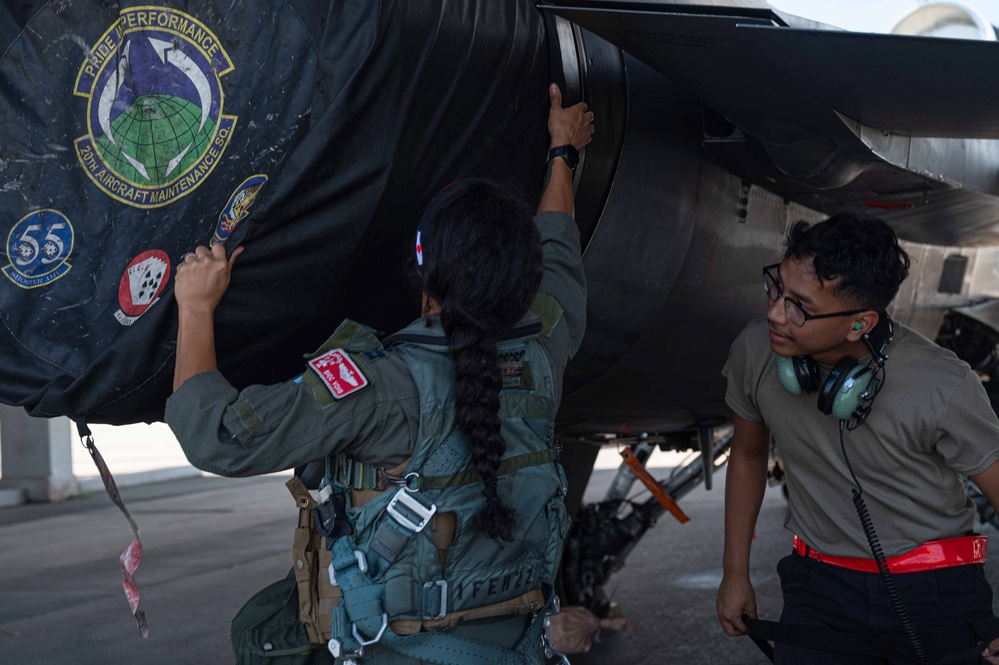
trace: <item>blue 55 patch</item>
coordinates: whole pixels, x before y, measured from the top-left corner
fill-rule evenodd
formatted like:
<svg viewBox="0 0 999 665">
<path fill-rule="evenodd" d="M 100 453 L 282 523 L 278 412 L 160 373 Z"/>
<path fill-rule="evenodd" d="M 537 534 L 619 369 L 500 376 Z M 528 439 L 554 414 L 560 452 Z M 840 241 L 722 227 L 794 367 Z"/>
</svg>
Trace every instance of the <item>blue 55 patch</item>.
<svg viewBox="0 0 999 665">
<path fill-rule="evenodd" d="M 68 219 L 59 211 L 48 209 L 42 209 L 24 216 L 11 230 L 6 241 L 6 251 L 10 263 L 1 270 L 11 281 L 21 288 L 30 289 L 48 284 L 64 276 L 71 268 L 68 259 L 74 248 L 74 231 Z"/>
</svg>

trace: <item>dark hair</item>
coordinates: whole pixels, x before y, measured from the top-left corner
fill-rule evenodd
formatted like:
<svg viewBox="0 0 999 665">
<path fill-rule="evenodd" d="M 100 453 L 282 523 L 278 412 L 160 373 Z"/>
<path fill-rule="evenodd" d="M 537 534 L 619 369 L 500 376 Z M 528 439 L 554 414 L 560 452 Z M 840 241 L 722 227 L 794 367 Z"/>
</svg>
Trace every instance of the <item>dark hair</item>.
<svg viewBox="0 0 999 665">
<path fill-rule="evenodd" d="M 841 213 L 815 225 L 802 221 L 797 222 L 788 233 L 784 258 L 810 259 L 814 274 L 820 284 L 834 281 L 833 294 L 858 307 L 884 311 L 897 294 L 901 283 L 907 277 L 910 264 L 909 256 L 900 245 L 894 232 L 888 224 L 877 218 Z"/>
<path fill-rule="evenodd" d="M 426 294 L 441 304 L 441 319 L 455 365 L 455 422 L 469 440 L 472 459 L 484 483 L 485 504 L 478 516 L 478 525 L 491 540 L 513 540 L 514 510 L 502 503 L 497 490 L 497 471 L 506 446 L 500 432 L 499 401 L 502 379 L 497 360 L 497 340 L 526 314 L 540 284 L 543 269 L 540 237 L 532 219 L 533 211 L 524 200 L 496 184 L 485 180 L 467 179 L 448 186 L 434 199 L 420 223 L 422 265 L 418 267 Z"/>
</svg>

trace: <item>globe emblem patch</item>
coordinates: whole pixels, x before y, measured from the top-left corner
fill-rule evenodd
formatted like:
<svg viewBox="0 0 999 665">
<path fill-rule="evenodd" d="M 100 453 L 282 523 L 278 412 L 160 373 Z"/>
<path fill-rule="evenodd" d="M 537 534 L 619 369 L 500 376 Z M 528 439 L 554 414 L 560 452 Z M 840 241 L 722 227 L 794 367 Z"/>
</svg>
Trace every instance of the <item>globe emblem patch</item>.
<svg viewBox="0 0 999 665">
<path fill-rule="evenodd" d="M 68 219 L 57 210 L 44 209 L 25 215 L 11 230 L 7 239 L 6 250 L 10 263 L 1 270 L 14 283 L 21 288 L 30 289 L 48 284 L 64 276 L 71 268 L 68 259 L 74 248 L 74 231 Z"/>
<path fill-rule="evenodd" d="M 237 117 L 224 115 L 221 78 L 235 68 L 216 36 L 194 17 L 174 9 L 151 7 L 124 8 L 120 16 L 88 54 L 79 71 L 74 94 L 88 98 L 87 133 L 75 141 L 77 157 L 92 181 L 112 198 L 138 208 L 155 208 L 164 206 L 194 191 L 208 177 L 227 147 Z"/>
</svg>

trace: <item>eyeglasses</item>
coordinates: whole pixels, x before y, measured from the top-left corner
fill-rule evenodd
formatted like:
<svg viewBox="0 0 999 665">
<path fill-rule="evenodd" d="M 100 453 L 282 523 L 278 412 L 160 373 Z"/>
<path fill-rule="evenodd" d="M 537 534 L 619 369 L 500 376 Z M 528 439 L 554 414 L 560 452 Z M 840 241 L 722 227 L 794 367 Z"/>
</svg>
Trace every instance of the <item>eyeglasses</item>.
<svg viewBox="0 0 999 665">
<path fill-rule="evenodd" d="M 801 327 L 809 320 L 852 315 L 867 311 L 867 309 L 859 309 L 814 315 L 806 312 L 802 305 L 784 294 L 781 280 L 779 274 L 779 263 L 763 267 L 764 283 L 764 288 L 771 304 L 776 303 L 779 299 L 784 298 L 785 314 L 789 321 L 797 327 Z M 776 271 L 776 275 L 770 271 Z"/>
</svg>

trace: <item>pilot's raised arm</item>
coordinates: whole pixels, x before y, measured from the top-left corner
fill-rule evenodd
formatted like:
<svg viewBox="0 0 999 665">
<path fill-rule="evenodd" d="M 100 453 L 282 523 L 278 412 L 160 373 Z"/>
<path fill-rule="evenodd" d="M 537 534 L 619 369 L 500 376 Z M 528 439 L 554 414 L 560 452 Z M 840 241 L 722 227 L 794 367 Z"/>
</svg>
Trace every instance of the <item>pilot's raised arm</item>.
<svg viewBox="0 0 999 665">
<path fill-rule="evenodd" d="M 403 637 L 416 632 L 433 652 L 458 654 L 448 662 L 524 660 L 541 662 L 539 633 L 547 628 L 561 545 L 567 526 L 564 480 L 553 434 L 565 365 L 579 346 L 585 322 L 585 288 L 577 227 L 573 219 L 572 160 L 591 138 L 593 116 L 582 103 L 563 110 L 557 86 L 549 89 L 550 173 L 538 210 L 504 186 L 482 179 L 460 179 L 437 193 L 420 218 L 412 245 L 416 273 L 422 292 L 422 315 L 401 331 L 381 340 L 365 327 L 347 320 L 308 360 L 299 380 L 237 390 L 215 368 L 212 314 L 226 287 L 236 254 L 227 259 L 221 249 L 198 248 L 178 270 L 176 291 L 180 316 L 174 395 L 167 402 L 166 418 L 193 465 L 224 475 L 254 475 L 323 459 L 325 468 L 315 520 L 302 516 L 295 542 L 323 540 L 317 567 L 295 571 L 283 593 L 257 594 L 233 622 L 232 642 L 239 663 L 263 641 L 282 644 L 287 653 L 309 652 L 322 643 L 337 655 L 357 649 L 359 624 L 380 632 L 363 648 L 380 662 L 416 662 Z M 352 612 L 353 632 L 315 608 L 335 604 L 378 608 L 381 630 Z M 406 591 L 426 588 L 421 571 L 440 569 L 439 617 L 427 625 L 427 596 Z M 283 607 L 299 607 L 300 635 L 283 623 Z M 422 520 L 420 526 L 388 508 L 398 502 Z M 300 507 L 316 501 L 303 486 L 292 490 Z M 447 595 L 447 590 L 474 587 L 481 592 Z M 490 618 L 485 623 L 467 619 L 473 612 Z M 447 552 L 448 567 L 441 570 L 441 552 Z M 460 638 L 448 630 L 461 622 Z M 340 587 L 330 588 L 333 568 Z"/>
</svg>

